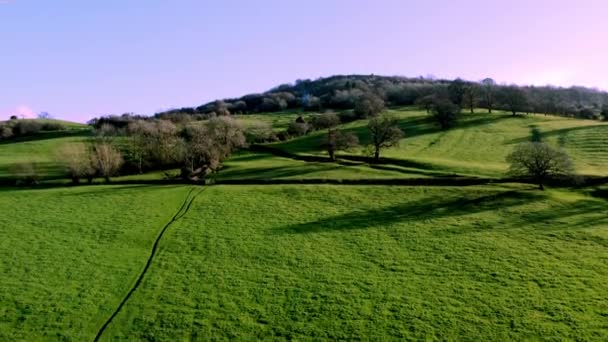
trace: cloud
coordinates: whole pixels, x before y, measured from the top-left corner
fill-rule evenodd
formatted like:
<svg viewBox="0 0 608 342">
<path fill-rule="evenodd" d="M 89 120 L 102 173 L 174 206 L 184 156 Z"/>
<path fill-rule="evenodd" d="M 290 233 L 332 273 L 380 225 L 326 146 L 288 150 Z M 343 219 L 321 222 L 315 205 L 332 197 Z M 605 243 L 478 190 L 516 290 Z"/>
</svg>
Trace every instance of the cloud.
<svg viewBox="0 0 608 342">
<path fill-rule="evenodd" d="M 26 105 L 18 105 L 17 107 L 10 109 L 6 111 L 1 112 L 5 115 L 1 115 L 0 119 L 7 119 L 11 116 L 15 115 L 20 118 L 36 118 L 37 114 L 30 106 Z"/>
</svg>

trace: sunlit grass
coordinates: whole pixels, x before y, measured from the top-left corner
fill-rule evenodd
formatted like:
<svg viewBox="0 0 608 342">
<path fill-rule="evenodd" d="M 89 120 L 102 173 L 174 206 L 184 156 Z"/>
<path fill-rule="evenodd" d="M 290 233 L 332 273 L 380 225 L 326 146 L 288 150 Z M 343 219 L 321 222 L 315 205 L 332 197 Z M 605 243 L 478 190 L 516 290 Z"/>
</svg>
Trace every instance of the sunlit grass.
<svg viewBox="0 0 608 342">
<path fill-rule="evenodd" d="M 608 338 L 605 322 L 608 270 L 608 219 L 602 213 L 606 201 L 575 193 L 530 191 L 525 187 L 506 188 L 486 187 L 465 188 L 294 186 L 213 187 L 196 201 L 190 212 L 169 234 L 147 280 L 107 332 L 106 338 L 161 339 L 203 339 L 210 336 L 229 339 L 395 339 L 482 340 L 565 339 L 601 340 Z"/>
</svg>

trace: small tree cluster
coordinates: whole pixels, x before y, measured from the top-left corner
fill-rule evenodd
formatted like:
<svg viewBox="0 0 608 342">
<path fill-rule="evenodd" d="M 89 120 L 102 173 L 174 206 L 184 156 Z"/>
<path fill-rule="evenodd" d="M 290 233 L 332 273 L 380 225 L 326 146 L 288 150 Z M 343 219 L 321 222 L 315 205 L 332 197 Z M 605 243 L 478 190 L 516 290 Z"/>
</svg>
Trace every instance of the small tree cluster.
<svg viewBox="0 0 608 342">
<path fill-rule="evenodd" d="M 180 155 L 182 164 L 181 177 L 187 179 L 195 181 L 202 180 L 220 168 L 224 160 L 230 156 L 234 151 L 246 145 L 246 138 L 240 125 L 235 121 L 228 117 L 218 117 L 203 125 L 192 125 L 185 128 L 181 134 L 182 141 Z"/>
<path fill-rule="evenodd" d="M 49 121 L 43 121 L 27 119 L 15 119 L 8 121 L 0 122 L 0 140 L 23 136 L 29 136 L 37 134 L 44 131 L 58 131 L 65 130 L 65 126 L 59 122 Z"/>
<path fill-rule="evenodd" d="M 84 143 L 76 143 L 65 145 L 60 149 L 57 157 L 60 163 L 64 165 L 66 171 L 73 184 L 79 184 L 82 178 L 86 178 L 88 183 L 92 183 L 94 177 L 99 176 L 104 178 L 106 182 L 110 182 L 110 178 L 118 173 L 123 163 L 122 154 L 110 144 L 105 142 L 98 142 L 89 146 Z"/>
</svg>

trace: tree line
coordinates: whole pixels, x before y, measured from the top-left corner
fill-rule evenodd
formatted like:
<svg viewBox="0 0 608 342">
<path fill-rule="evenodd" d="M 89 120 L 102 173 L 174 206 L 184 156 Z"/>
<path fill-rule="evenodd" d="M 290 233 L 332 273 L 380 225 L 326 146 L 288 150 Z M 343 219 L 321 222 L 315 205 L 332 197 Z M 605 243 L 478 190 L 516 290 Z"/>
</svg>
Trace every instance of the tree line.
<svg viewBox="0 0 608 342">
<path fill-rule="evenodd" d="M 582 87 L 524 86 L 499 84 L 489 77 L 481 81 L 449 80 L 436 79 L 355 75 L 348 76 L 336 76 L 314 80 L 299 80 L 292 84 L 284 84 L 263 93 L 246 95 L 239 98 L 218 100 L 200 106 L 175 109 L 155 114 L 158 118 L 175 119 L 186 116 L 203 118 L 231 114 L 244 114 L 282 111 L 296 109 L 307 111 L 320 111 L 325 109 L 342 110 L 355 110 L 363 98 L 369 101 L 382 101 L 388 106 L 424 105 L 436 98 L 449 98 L 453 105 L 473 111 L 477 108 L 484 108 L 490 113 L 494 110 L 508 111 L 514 113 L 531 113 L 548 114 L 590 119 L 608 119 L 608 93 L 594 89 Z"/>
<path fill-rule="evenodd" d="M 171 175 L 167 173 L 165 177 L 198 182 L 202 181 L 219 169 L 224 161 L 236 150 L 246 145 L 246 137 L 244 129 L 233 119 L 226 116 L 179 126 L 167 120 L 147 120 L 132 118 L 125 126 L 114 126 L 106 122 L 95 129 L 95 137 L 89 141 L 65 145 L 58 153 L 58 160 L 64 167 L 68 176 L 74 184 L 80 183 L 82 179 L 87 179 L 90 184 L 95 177 L 103 177 L 108 183 L 111 177 L 121 173 L 131 174 L 159 170 L 179 169 L 179 174 Z"/>
</svg>

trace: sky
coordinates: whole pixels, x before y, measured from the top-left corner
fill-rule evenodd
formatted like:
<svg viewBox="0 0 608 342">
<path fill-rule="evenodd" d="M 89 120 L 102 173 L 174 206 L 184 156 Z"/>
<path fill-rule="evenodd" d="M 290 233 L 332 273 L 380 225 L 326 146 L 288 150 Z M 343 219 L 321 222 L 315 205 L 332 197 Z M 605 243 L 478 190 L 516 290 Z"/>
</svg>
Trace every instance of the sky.
<svg viewBox="0 0 608 342">
<path fill-rule="evenodd" d="M 0 120 L 13 114 L 30 117 L 44 111 L 57 118 L 83 122 L 95 116 L 130 112 L 149 114 L 172 108 L 200 105 L 212 100 L 265 91 L 280 84 L 338 74 L 363 74 L 442 77 L 478 80 L 488 77 L 506 83 L 571 86 L 575 84 L 608 90 L 608 0 L 459 0 L 318 0 L 296 1 L 274 0 L 0 0 Z"/>
</svg>

